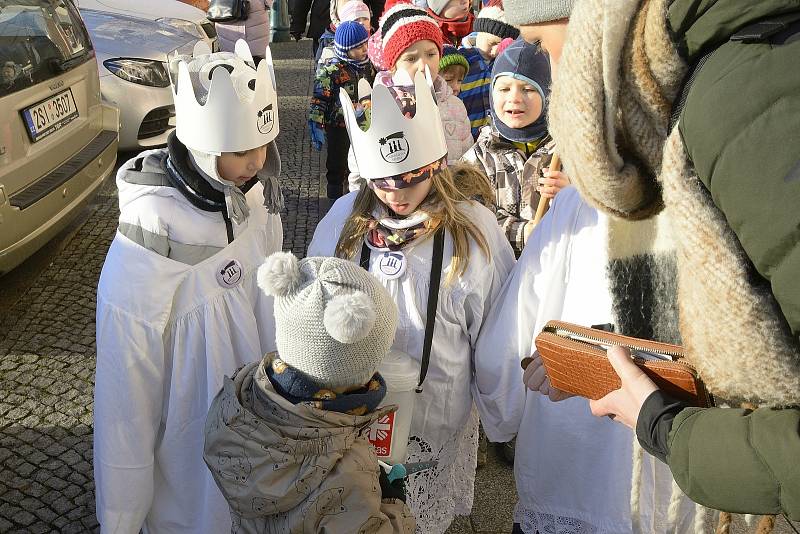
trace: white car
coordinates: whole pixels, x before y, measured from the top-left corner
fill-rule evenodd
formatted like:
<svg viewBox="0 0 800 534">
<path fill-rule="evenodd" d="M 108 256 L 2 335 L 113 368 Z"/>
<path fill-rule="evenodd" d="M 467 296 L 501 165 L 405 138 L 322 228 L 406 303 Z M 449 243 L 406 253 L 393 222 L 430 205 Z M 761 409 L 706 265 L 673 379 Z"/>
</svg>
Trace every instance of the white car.
<svg viewBox="0 0 800 534">
<path fill-rule="evenodd" d="M 207 19 L 205 12 L 195 7 L 176 0 L 75 0 L 75 4 L 82 10 L 88 9 L 142 18 L 163 23 L 193 35 L 199 40 L 204 40 L 214 52 L 218 50 L 217 36 L 214 24 Z"/>
<path fill-rule="evenodd" d="M 94 47 L 99 70 L 102 99 L 120 109 L 119 150 L 140 150 L 166 145 L 168 135 L 175 129 L 175 109 L 168 71 L 169 60 L 176 55 L 191 55 L 194 47 L 198 40 L 194 35 L 176 29 L 164 23 L 112 13 L 81 8 L 80 12 Z"/>
</svg>

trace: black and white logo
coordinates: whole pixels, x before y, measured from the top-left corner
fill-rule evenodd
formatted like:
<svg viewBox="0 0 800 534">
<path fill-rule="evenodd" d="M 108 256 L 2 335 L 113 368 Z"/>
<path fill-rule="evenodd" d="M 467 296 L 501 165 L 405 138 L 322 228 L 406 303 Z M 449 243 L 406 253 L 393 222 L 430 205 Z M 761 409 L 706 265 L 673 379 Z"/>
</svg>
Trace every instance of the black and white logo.
<svg viewBox="0 0 800 534">
<path fill-rule="evenodd" d="M 398 163 L 404 161 L 408 156 L 410 152 L 409 145 L 402 131 L 398 131 L 379 140 L 380 148 L 380 153 L 383 159 L 389 163 Z"/>
<path fill-rule="evenodd" d="M 231 288 L 236 286 L 242 280 L 243 270 L 242 266 L 238 260 L 233 259 L 227 261 L 218 268 L 216 272 L 216 278 L 219 285 L 225 288 Z"/>
<path fill-rule="evenodd" d="M 378 267 L 379 273 L 384 279 L 391 280 L 402 277 L 406 270 L 406 257 L 401 251 L 386 251 L 380 258 L 378 262 Z"/>
<path fill-rule="evenodd" d="M 257 128 L 260 133 L 265 134 L 269 134 L 272 130 L 274 126 L 274 113 L 272 104 L 270 104 L 258 111 L 257 124 Z"/>
</svg>

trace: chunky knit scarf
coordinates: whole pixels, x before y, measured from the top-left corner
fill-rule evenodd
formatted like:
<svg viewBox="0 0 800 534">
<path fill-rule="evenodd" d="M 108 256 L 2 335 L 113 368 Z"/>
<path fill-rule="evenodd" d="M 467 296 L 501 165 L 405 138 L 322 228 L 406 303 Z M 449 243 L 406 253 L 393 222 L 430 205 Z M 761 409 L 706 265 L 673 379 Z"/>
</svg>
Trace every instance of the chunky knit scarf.
<svg viewBox="0 0 800 534">
<path fill-rule="evenodd" d="M 581 0 L 573 10 L 551 98 L 549 118 L 550 131 L 574 182 L 588 202 L 611 215 L 609 234 L 609 277 L 615 304 L 616 320 L 626 334 L 683 342 L 689 358 L 717 398 L 777 405 L 800 403 L 800 352 L 768 287 L 754 284 L 746 254 L 689 162 L 677 127 L 669 132 L 669 115 L 687 69 L 669 38 L 666 25 L 667 0 Z"/>
</svg>

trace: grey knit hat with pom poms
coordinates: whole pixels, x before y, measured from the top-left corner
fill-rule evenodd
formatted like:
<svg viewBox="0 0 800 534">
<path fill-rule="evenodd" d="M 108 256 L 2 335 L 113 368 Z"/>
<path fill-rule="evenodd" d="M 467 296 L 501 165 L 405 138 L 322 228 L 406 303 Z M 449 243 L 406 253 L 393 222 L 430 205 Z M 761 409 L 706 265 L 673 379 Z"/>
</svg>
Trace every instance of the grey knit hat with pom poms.
<svg viewBox="0 0 800 534">
<path fill-rule="evenodd" d="M 329 257 L 313 257 L 300 260 L 290 253 L 279 252 L 270 256 L 258 270 L 258 284 L 266 294 L 274 296 L 274 313 L 276 324 L 276 340 L 279 358 L 288 365 L 308 375 L 321 386 L 335 388 L 362 385 L 368 382 L 393 343 L 397 321 L 397 307 L 387 291 L 374 276 L 350 261 Z"/>
</svg>

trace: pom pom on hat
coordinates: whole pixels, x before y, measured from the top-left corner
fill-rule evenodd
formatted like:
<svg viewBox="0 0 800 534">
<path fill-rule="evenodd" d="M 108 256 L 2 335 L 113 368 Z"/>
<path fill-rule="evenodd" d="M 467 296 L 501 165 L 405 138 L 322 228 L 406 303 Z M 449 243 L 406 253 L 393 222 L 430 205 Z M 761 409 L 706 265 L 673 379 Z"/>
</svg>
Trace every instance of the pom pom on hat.
<svg viewBox="0 0 800 534">
<path fill-rule="evenodd" d="M 464 67 L 465 73 L 469 71 L 469 64 L 466 58 L 461 54 L 460 54 L 456 48 L 449 44 L 443 46 L 443 54 L 439 64 L 440 71 L 441 71 L 450 66 L 457 65 Z"/>
<path fill-rule="evenodd" d="M 376 278 L 353 262 L 337 258 L 309 257 L 299 261 L 290 253 L 275 253 L 258 270 L 258 285 L 274 297 L 274 307 L 276 342 L 279 357 L 284 363 L 306 374 L 323 387 L 334 388 L 365 384 L 373 375 L 394 341 L 397 319 L 397 308 L 391 296 Z"/>
<path fill-rule="evenodd" d="M 427 40 L 434 42 L 438 46 L 441 56 L 443 41 L 443 35 L 436 21 L 424 10 L 409 3 L 399 2 L 383 13 L 380 21 L 381 43 L 380 57 L 383 68 L 390 69 L 394 67 L 399 56 L 410 46 L 418 41 Z"/>
<path fill-rule="evenodd" d="M 299 287 L 301 278 L 298 259 L 292 254 L 288 252 L 277 252 L 268 257 L 264 264 L 259 267 L 257 274 L 257 281 L 258 285 L 267 295 L 284 297 L 288 295 Z"/>
<path fill-rule="evenodd" d="M 480 33 L 488 33 L 496 36 L 502 39 L 507 38 L 516 39 L 519 35 L 519 30 L 513 26 L 507 23 L 506 17 L 502 8 L 498 6 L 490 6 L 482 8 L 475 20 L 473 30 Z"/>
<path fill-rule="evenodd" d="M 368 335 L 375 323 L 376 315 L 373 302 L 365 293 L 357 291 L 347 295 L 337 296 L 330 300 L 325 309 L 323 321 L 325 327 L 331 337 L 344 344 L 351 344 L 363 339 Z"/>
</svg>

